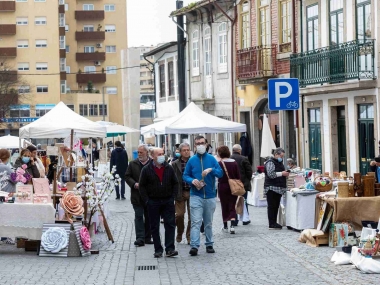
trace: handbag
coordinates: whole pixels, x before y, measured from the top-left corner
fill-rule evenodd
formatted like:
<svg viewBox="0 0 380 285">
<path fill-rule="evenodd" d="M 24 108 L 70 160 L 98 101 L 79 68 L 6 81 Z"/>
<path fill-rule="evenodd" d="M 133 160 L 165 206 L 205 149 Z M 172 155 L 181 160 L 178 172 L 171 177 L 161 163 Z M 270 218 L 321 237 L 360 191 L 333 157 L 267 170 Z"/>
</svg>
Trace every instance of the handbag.
<svg viewBox="0 0 380 285">
<path fill-rule="evenodd" d="M 242 196 L 246 193 L 243 183 L 238 179 L 230 179 L 229 176 L 228 172 L 225 165 L 223 161 L 221 160 L 223 166 L 227 176 L 229 185 L 230 186 L 231 194 L 235 196 Z"/>
<path fill-rule="evenodd" d="M 236 214 L 239 215 L 243 215 L 244 211 L 245 203 L 244 197 L 240 196 L 238 196 L 235 206 Z"/>
</svg>

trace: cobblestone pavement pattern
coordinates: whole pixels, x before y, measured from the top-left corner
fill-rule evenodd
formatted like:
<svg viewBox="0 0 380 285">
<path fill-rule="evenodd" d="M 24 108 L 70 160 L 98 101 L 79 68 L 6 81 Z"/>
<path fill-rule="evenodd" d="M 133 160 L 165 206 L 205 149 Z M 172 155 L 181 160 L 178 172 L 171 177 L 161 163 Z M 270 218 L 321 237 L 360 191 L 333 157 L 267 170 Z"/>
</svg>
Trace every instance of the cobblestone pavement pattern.
<svg viewBox="0 0 380 285">
<path fill-rule="evenodd" d="M 153 245 L 137 248 L 133 245 L 134 239 L 134 212 L 129 200 L 122 201 L 111 200 L 109 223 L 115 240 L 114 244 L 108 242 L 106 234 L 97 234 L 93 247 L 99 248 L 100 253 L 86 258 L 70 258 L 38 257 L 35 253 L 27 252 L 9 245 L 0 245 L 0 284 L 72 284 L 79 285 L 83 284 L 110 285 L 139 284 L 143 285 L 198 284 L 325 284 L 379 284 L 379 276 L 362 273 L 351 265 L 337 266 L 329 262 L 334 250 L 328 247 L 313 248 L 297 242 L 299 233 L 285 229 L 281 231 L 268 231 L 265 208 L 250 207 L 252 224 L 246 226 L 238 225 L 235 236 L 220 231 L 222 225 L 220 205 L 218 202 L 214 220 L 215 246 L 216 254 L 207 254 L 202 244 L 197 257 L 189 257 L 189 246 L 184 243 L 176 245 L 180 256 L 173 258 L 153 259 Z M 136 270 L 139 265 L 156 266 L 156 270 L 146 271 Z"/>
</svg>

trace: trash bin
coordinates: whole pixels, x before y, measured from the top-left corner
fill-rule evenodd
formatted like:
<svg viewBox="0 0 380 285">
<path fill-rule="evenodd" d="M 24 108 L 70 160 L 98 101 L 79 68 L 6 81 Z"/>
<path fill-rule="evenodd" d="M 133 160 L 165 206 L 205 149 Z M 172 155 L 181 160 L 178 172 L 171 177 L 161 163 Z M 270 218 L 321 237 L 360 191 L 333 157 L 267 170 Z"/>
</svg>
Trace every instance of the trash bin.
<svg viewBox="0 0 380 285">
<path fill-rule="evenodd" d="M 137 150 L 133 150 L 132 154 L 133 152 L 133 158 L 134 160 L 138 158 L 138 154 Z"/>
</svg>

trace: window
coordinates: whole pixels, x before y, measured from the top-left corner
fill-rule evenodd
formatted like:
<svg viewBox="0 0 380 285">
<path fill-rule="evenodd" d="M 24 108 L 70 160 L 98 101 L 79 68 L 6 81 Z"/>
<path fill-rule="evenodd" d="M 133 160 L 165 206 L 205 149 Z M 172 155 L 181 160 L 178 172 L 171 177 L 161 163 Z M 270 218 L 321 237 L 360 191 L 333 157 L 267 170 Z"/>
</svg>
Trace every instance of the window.
<svg viewBox="0 0 380 285">
<path fill-rule="evenodd" d="M 209 27 L 206 27 L 204 31 L 204 41 L 205 63 L 205 74 L 206 76 L 210 76 L 211 74 L 211 67 L 212 69 L 211 62 L 211 36 L 210 38 L 211 31 Z"/>
<path fill-rule="evenodd" d="M 116 46 L 106 46 L 106 53 L 116 53 Z"/>
<path fill-rule="evenodd" d="M 48 64 L 46 63 L 36 63 L 36 70 L 41 70 L 39 71 L 44 70 L 48 70 Z"/>
<path fill-rule="evenodd" d="M 259 0 L 259 39 L 260 45 L 269 45 L 271 44 L 270 37 L 270 13 L 269 0 Z"/>
<path fill-rule="evenodd" d="M 246 1 L 242 4 L 241 21 L 241 47 L 242 49 L 250 47 L 250 22 L 249 3 L 250 2 Z"/>
<path fill-rule="evenodd" d="M 82 116 L 88 116 L 88 105 L 86 104 L 79 104 L 80 114 Z"/>
<path fill-rule="evenodd" d="M 105 25 L 105 32 L 115 32 L 116 30 L 116 29 L 115 25 Z"/>
<path fill-rule="evenodd" d="M 69 30 L 69 25 L 65 25 L 65 32 L 68 32 Z"/>
<path fill-rule="evenodd" d="M 159 89 L 160 87 L 160 98 L 162 98 L 166 97 L 165 86 L 165 66 L 166 65 L 162 64 L 160 65 L 159 66 L 160 83 Z"/>
<path fill-rule="evenodd" d="M 173 61 L 172 61 L 168 63 L 168 77 L 169 83 L 169 96 L 174 96 L 175 94 L 175 85 L 174 76 L 174 65 Z"/>
<path fill-rule="evenodd" d="M 29 63 L 18 63 L 18 71 L 28 71 L 29 69 Z"/>
<path fill-rule="evenodd" d="M 84 49 L 84 53 L 94 53 L 95 51 L 95 47 L 93 46 L 85 46 Z"/>
<path fill-rule="evenodd" d="M 100 104 L 99 107 L 99 116 L 107 116 L 107 105 Z"/>
<path fill-rule="evenodd" d="M 28 18 L 26 17 L 17 17 L 16 20 L 16 24 L 19 25 L 28 25 Z"/>
<path fill-rule="evenodd" d="M 70 104 L 66 105 L 66 106 L 73 111 L 75 111 L 74 105 Z"/>
<path fill-rule="evenodd" d="M 65 72 L 66 70 L 66 58 L 60 58 L 60 70 L 61 72 Z"/>
<path fill-rule="evenodd" d="M 64 5 L 65 4 L 65 0 L 59 0 L 59 5 Z"/>
<path fill-rule="evenodd" d="M 224 22 L 219 25 L 218 30 L 218 72 L 223 73 L 227 72 L 227 24 Z"/>
<path fill-rule="evenodd" d="M 192 33 L 192 70 L 193 76 L 198 76 L 199 74 L 199 34 L 198 30 L 197 30 Z"/>
<path fill-rule="evenodd" d="M 330 32 L 330 45 L 335 45 L 343 43 L 343 30 L 344 26 L 343 13 L 343 0 L 330 0 Z"/>
<path fill-rule="evenodd" d="M 60 83 L 61 90 L 61 94 L 66 94 L 66 90 L 67 92 L 66 87 L 66 80 L 61 80 Z"/>
<path fill-rule="evenodd" d="M 42 48 L 47 47 L 47 40 L 36 40 L 36 42 L 35 46 L 38 48 Z"/>
<path fill-rule="evenodd" d="M 59 41 L 60 49 L 65 49 L 66 48 L 65 41 L 65 36 L 59 36 Z"/>
<path fill-rule="evenodd" d="M 28 48 L 28 40 L 17 40 L 17 47 L 20 48 Z"/>
<path fill-rule="evenodd" d="M 30 86 L 26 85 L 23 85 L 18 87 L 18 92 L 19 94 L 23 94 L 30 93 Z"/>
<path fill-rule="evenodd" d="M 30 105 L 15 105 L 10 107 L 10 117 L 15 118 L 26 117 L 30 117 Z"/>
<path fill-rule="evenodd" d="M 96 104 L 89 104 L 89 116 L 98 116 L 98 105 Z"/>
<path fill-rule="evenodd" d="M 117 70 L 117 67 L 115 66 L 107 66 L 106 69 L 106 74 L 116 74 L 117 72 L 116 68 Z"/>
<path fill-rule="evenodd" d="M 280 52 L 291 52 L 291 6 L 292 1 L 290 0 L 283 0 L 279 2 L 280 6 Z"/>
<path fill-rule="evenodd" d="M 66 53 L 69 53 L 70 51 L 70 46 L 68 45 L 66 45 Z"/>
<path fill-rule="evenodd" d="M 84 25 L 83 30 L 85 32 L 93 32 L 94 30 L 94 26 L 92 25 Z"/>
<path fill-rule="evenodd" d="M 92 4 L 83 4 L 83 10 L 86 11 L 90 11 L 94 10 L 94 5 Z"/>
<path fill-rule="evenodd" d="M 107 87 L 106 90 L 107 94 L 117 94 L 117 87 Z"/>
<path fill-rule="evenodd" d="M 37 86 L 37 93 L 48 93 L 48 86 Z"/>
<path fill-rule="evenodd" d="M 27 2 L 29 0 L 16 0 L 16 2 Z"/>
<path fill-rule="evenodd" d="M 318 12 L 318 4 L 314 4 L 316 5 L 308 6 L 306 10 L 307 14 L 307 47 L 309 51 L 317 49 L 319 46 L 318 42 L 319 40 L 319 33 Z"/>
<path fill-rule="evenodd" d="M 84 72 L 87 73 L 95 73 L 96 71 L 96 67 L 94 66 L 85 66 L 84 68 Z"/>
<path fill-rule="evenodd" d="M 66 65 L 66 73 L 69 74 L 71 73 L 71 67 Z"/>
<path fill-rule="evenodd" d="M 41 117 L 46 114 L 53 108 L 54 108 L 55 105 L 51 104 L 38 104 L 35 106 L 36 110 L 36 117 Z"/>
<path fill-rule="evenodd" d="M 35 20 L 35 25 L 46 25 L 46 17 L 36 17 Z"/>
<path fill-rule="evenodd" d="M 46 2 L 46 0 L 34 0 L 34 2 Z"/>
<path fill-rule="evenodd" d="M 369 0 L 357 0 L 357 15 L 356 24 L 357 28 L 356 30 L 357 34 L 357 38 L 360 42 L 364 42 L 367 40 L 372 38 L 371 16 L 371 1 Z"/>
<path fill-rule="evenodd" d="M 60 27 L 64 27 L 65 25 L 65 14 L 61 13 L 59 13 L 59 25 Z"/>
<path fill-rule="evenodd" d="M 113 4 L 106 4 L 105 6 L 104 4 L 104 9 L 106 12 L 110 12 L 115 11 L 115 5 Z"/>
<path fill-rule="evenodd" d="M 65 11 L 68 11 L 69 9 L 69 5 L 68 4 L 64 4 L 65 6 Z"/>
</svg>

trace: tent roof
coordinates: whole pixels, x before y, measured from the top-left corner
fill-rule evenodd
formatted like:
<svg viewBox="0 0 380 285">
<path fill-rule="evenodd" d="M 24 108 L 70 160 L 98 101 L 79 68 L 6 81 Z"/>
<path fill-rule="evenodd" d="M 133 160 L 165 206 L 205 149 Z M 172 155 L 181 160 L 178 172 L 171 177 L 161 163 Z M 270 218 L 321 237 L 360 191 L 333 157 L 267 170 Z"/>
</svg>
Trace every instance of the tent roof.
<svg viewBox="0 0 380 285">
<path fill-rule="evenodd" d="M 66 106 L 63 102 L 59 102 L 55 107 L 42 117 L 32 123 L 20 128 L 19 132 L 20 138 L 66 138 L 71 134 L 71 130 L 74 130 L 75 136 L 81 138 L 87 138 L 106 137 L 106 127 L 102 126 L 83 117 L 76 113 Z"/>
<path fill-rule="evenodd" d="M 0 137 L 0 148 L 4 148 L 9 149 L 18 148 L 20 147 L 19 143 L 20 145 L 19 137 L 8 135 L 6 136 Z M 21 146 L 23 146 L 24 142 L 24 140 L 21 141 Z"/>
<path fill-rule="evenodd" d="M 217 117 L 209 114 L 201 110 L 195 103 L 191 102 L 181 113 L 169 119 L 150 125 L 146 126 L 141 129 L 141 134 L 148 134 L 153 128 L 155 134 L 185 134 L 208 133 L 217 133 L 240 132 L 246 132 L 246 125 L 239 123 L 226 120 Z"/>
<path fill-rule="evenodd" d="M 120 125 L 116 123 L 101 121 L 97 121 L 96 123 L 100 125 L 105 126 L 107 130 L 107 137 L 113 137 L 115 136 L 124 135 L 128 133 L 138 133 L 141 131 L 139 130 L 121 125 Z"/>
</svg>

